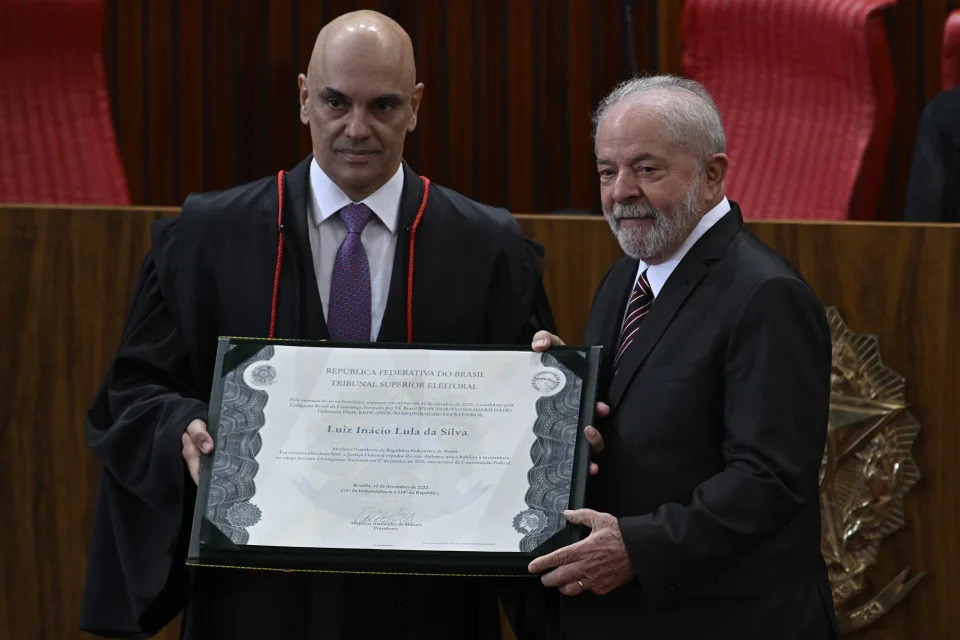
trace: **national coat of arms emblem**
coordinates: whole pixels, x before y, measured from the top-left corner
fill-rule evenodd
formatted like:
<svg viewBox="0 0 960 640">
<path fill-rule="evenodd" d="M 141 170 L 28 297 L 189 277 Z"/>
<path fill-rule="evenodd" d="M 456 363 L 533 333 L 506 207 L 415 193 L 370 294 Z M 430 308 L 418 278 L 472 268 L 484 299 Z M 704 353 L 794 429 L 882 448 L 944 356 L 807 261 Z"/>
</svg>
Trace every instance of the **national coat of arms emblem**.
<svg viewBox="0 0 960 640">
<path fill-rule="evenodd" d="M 855 333 L 846 326 L 837 309 L 828 307 L 827 312 L 832 334 L 833 354 L 829 432 L 820 474 L 820 497 L 822 520 L 821 548 L 827 564 L 840 631 L 844 633 L 861 628 L 877 620 L 905 597 L 925 575 L 905 568 L 876 593 L 863 597 L 865 572 L 875 564 L 884 538 L 905 525 L 903 498 L 921 476 L 910 451 L 920 431 L 920 425 L 908 409 L 905 400 L 905 379 L 882 363 L 877 337 Z"/>
</svg>

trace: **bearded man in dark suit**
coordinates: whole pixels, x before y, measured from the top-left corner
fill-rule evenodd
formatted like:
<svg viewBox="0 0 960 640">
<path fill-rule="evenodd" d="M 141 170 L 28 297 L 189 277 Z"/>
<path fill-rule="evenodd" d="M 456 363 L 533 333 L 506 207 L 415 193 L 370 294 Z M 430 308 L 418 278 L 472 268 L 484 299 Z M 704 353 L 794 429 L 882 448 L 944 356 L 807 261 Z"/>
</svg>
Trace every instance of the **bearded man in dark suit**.
<svg viewBox="0 0 960 640">
<path fill-rule="evenodd" d="M 567 513 L 570 520 L 592 529 L 587 539 L 532 561 L 529 571 L 543 574 L 542 583 L 570 597 L 559 610 L 563 638 L 625 637 L 822 639 L 836 637 L 832 600 L 820 545 L 818 474 L 827 432 L 831 363 L 831 337 L 822 304 L 798 272 L 745 228 L 739 206 L 725 197 L 724 180 L 728 166 L 722 122 L 712 98 L 700 84 L 670 75 L 628 80 L 600 104 L 595 119 L 595 146 L 604 214 L 626 255 L 610 268 L 594 296 L 585 343 L 604 345 L 598 429 L 604 442 L 599 474 L 588 485 L 587 509 Z M 558 337 L 541 330 L 532 343 L 537 351 L 562 343 Z"/>
</svg>

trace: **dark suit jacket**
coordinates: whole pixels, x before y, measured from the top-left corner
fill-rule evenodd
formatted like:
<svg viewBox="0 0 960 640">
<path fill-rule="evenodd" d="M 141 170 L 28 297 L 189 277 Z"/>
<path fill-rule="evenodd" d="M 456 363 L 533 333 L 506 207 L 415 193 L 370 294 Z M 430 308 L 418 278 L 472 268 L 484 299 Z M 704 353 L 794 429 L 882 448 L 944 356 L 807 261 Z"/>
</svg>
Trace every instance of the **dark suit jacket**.
<svg viewBox="0 0 960 640">
<path fill-rule="evenodd" d="M 936 96 L 924 109 L 921 117 L 912 159 L 906 203 L 905 220 L 913 222 L 960 222 L 960 85 Z"/>
<path fill-rule="evenodd" d="M 599 426 L 606 442 L 598 476 L 589 481 L 588 506 L 617 516 L 637 579 L 605 596 L 586 594 L 572 598 L 564 606 L 563 624 L 566 637 L 770 638 L 803 640 L 833 637 L 833 607 L 820 545 L 818 473 L 827 431 L 832 343 L 822 304 L 801 277 L 788 263 L 745 230 L 738 205 L 729 212 L 692 247 L 662 288 L 612 381 L 609 367 L 628 295 L 639 263 L 623 257 L 608 272 L 595 295 L 585 342 L 604 345 L 602 396 L 611 405 L 611 416 Z"/>
</svg>

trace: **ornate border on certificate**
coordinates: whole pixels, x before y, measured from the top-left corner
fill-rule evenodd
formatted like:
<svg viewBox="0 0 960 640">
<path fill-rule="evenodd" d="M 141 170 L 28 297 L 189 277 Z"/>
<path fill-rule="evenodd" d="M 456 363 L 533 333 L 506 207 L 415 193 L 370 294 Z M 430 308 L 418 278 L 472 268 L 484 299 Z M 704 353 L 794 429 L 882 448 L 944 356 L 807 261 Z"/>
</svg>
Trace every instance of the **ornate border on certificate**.
<svg viewBox="0 0 960 640">
<path fill-rule="evenodd" d="M 568 506 L 579 420 L 580 403 L 583 380 L 553 356 L 546 352 L 541 355 L 541 362 L 544 366 L 561 371 L 566 382 L 558 392 L 537 401 L 537 418 L 534 425 L 534 432 L 537 438 L 530 451 L 533 466 L 528 473 L 529 489 L 524 497 L 529 508 L 515 516 L 513 523 L 514 528 L 524 535 L 519 544 L 520 551 L 530 552 L 567 525 L 562 513 Z"/>
<path fill-rule="evenodd" d="M 247 529 L 260 521 L 261 511 L 251 500 L 256 492 L 254 478 L 260 468 L 255 458 L 263 445 L 258 431 L 265 425 L 264 409 L 268 399 L 268 392 L 250 386 L 245 376 L 249 368 L 251 379 L 259 386 L 269 386 L 277 372 L 271 365 L 262 364 L 252 367 L 255 363 L 269 361 L 274 355 L 274 346 L 266 346 L 224 376 L 221 406 L 206 512 L 206 518 L 235 544 L 244 545 L 250 540 Z"/>
</svg>

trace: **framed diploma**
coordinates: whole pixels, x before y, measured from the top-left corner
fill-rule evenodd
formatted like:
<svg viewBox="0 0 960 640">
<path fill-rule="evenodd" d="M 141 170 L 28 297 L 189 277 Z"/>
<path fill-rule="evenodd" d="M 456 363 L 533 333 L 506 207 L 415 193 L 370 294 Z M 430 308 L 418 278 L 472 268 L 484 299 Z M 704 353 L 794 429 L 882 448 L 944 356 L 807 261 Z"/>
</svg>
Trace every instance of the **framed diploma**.
<svg viewBox="0 0 960 640">
<path fill-rule="evenodd" d="M 593 421 L 600 347 L 564 347 L 537 354 L 527 348 L 362 344 L 222 338 L 219 343 L 208 425 L 216 450 L 203 459 L 187 563 L 195 565 L 349 572 L 484 575 L 527 575 L 526 566 L 532 558 L 581 539 L 583 528 L 567 523 L 561 512 L 583 506 L 590 450 L 582 430 Z"/>
</svg>

